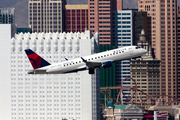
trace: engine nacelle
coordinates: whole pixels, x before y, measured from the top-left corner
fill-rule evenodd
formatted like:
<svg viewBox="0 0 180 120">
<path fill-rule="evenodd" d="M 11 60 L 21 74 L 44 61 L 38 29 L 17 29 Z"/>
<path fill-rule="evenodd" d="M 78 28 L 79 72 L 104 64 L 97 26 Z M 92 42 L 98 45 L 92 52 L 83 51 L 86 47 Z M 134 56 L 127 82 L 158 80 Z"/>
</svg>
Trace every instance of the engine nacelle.
<svg viewBox="0 0 180 120">
<path fill-rule="evenodd" d="M 112 66 L 112 62 L 110 61 L 106 62 L 104 62 L 101 67 L 102 68 L 107 68 Z"/>
</svg>

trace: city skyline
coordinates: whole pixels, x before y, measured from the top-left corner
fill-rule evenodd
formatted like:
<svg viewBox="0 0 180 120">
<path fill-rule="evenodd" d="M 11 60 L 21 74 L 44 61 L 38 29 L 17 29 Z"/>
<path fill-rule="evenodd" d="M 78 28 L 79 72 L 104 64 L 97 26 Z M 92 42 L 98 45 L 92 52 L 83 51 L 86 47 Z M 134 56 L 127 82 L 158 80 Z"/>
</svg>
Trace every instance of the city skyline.
<svg viewBox="0 0 180 120">
<path fill-rule="evenodd" d="M 88 118 L 88 120 L 99 119 L 100 115 L 99 111 L 107 108 L 106 103 L 110 100 L 117 104 L 121 103 L 123 105 L 131 102 L 135 105 L 139 105 L 147 110 L 162 99 L 163 105 L 173 106 L 178 104 L 180 99 L 180 87 L 179 76 L 180 76 L 179 48 L 180 44 L 178 44 L 180 40 L 179 34 L 180 22 L 178 0 L 138 0 L 138 9 L 122 9 L 124 4 L 132 0 L 124 0 L 124 3 L 120 0 L 88 0 L 88 4 L 75 5 L 66 4 L 66 0 L 29 0 L 27 19 L 22 19 L 23 15 L 15 12 L 16 19 L 19 15 L 22 23 L 28 22 L 29 27 L 33 32 L 25 32 L 24 34 L 18 23 L 17 26 L 22 31 L 17 34 L 12 34 L 17 30 L 12 28 L 14 24 L 0 24 L 0 42 L 2 47 L 0 53 L 7 56 L 0 56 L 2 70 L 0 70 L 2 74 L 1 82 L 0 101 L 0 119 L 16 120 L 19 119 L 32 120 L 57 119 L 76 119 L 80 120 Z M 87 74 L 88 72 L 83 71 L 71 74 L 55 75 L 50 74 L 46 75 L 28 75 L 27 73 L 31 66 L 24 52 L 25 49 L 31 49 L 35 52 L 40 55 L 50 63 L 68 62 L 67 66 L 64 64 L 56 66 L 58 69 L 62 66 L 70 68 L 72 66 L 73 60 L 79 58 L 78 62 L 82 64 L 82 61 L 86 63 L 83 67 L 89 70 L 92 75 Z M 93 61 L 99 58 L 103 58 L 113 55 L 112 57 L 116 59 L 116 54 L 120 54 L 126 56 L 132 56 L 129 60 L 118 62 L 112 65 L 113 59 L 107 61 L 113 66 L 107 66 L 112 70 L 107 70 L 102 71 L 89 66 L 87 61 Z M 108 49 L 107 46 L 126 50 L 120 51 L 113 50 L 113 54 L 102 55 L 97 57 L 86 58 L 82 56 L 102 52 L 102 46 L 105 51 Z M 136 57 L 132 55 L 139 53 L 135 51 L 142 48 L 146 49 L 146 55 Z M 8 14 L 0 11 L 2 13 L 1 19 L 7 19 Z M 107 91 L 102 91 L 102 89 L 106 90 L 111 89 L 111 91 L 116 89 L 116 93 L 111 94 Z M 80 0 L 67 0 L 70 3 L 77 2 Z M 17 4 L 20 0 L 16 0 L 11 4 Z M 49 69 L 54 70 L 54 65 L 51 65 Z M 103 68 L 105 61 L 100 61 Z M 28 0 L 23 0 L 21 5 L 25 2 Z M 136 2 L 133 2 L 134 6 L 136 8 Z M 127 59 L 124 57 L 118 57 L 122 59 Z M 179 116 L 180 114 L 180 103 L 179 105 Z M 104 103 L 100 103 L 104 98 Z M 47 73 L 49 70 L 43 70 Z"/>
<path fill-rule="evenodd" d="M 28 27 L 28 0 L 16 0 L 12 2 L 13 1 L 8 0 L 6 1 L 1 1 L 0 4 L 0 8 L 9 7 L 15 7 L 15 15 L 16 13 L 15 19 L 16 19 L 15 23 L 16 23 L 18 27 Z M 123 2 L 123 8 L 133 8 L 137 9 L 138 7 L 138 0 L 123 0 L 126 2 Z M 81 0 L 77 0 L 79 2 L 76 2 L 76 0 L 71 0 L 67 0 L 67 4 L 88 4 L 88 0 L 85 1 L 87 2 L 85 2 Z M 180 6 L 180 0 L 178 0 L 178 6 Z M 129 4 L 130 3 L 132 4 Z"/>
<path fill-rule="evenodd" d="M 28 0 L 14 0 L 16 1 L 11 2 L 13 1 L 6 1 L 0 2 L 0 8 L 7 7 L 14 7 L 15 9 L 15 14 L 16 14 L 15 18 L 15 22 L 17 25 L 17 27 L 28 27 Z M 137 0 L 124 0 L 125 2 L 123 4 L 124 8 L 134 8 L 134 6 L 136 6 L 135 8 L 139 7 L 138 6 L 137 3 Z M 67 4 L 88 4 L 88 0 L 85 1 L 87 2 L 85 2 L 81 0 L 67 0 Z M 79 2 L 76 2 L 77 1 Z M 129 4 L 130 3 L 132 4 Z"/>
</svg>

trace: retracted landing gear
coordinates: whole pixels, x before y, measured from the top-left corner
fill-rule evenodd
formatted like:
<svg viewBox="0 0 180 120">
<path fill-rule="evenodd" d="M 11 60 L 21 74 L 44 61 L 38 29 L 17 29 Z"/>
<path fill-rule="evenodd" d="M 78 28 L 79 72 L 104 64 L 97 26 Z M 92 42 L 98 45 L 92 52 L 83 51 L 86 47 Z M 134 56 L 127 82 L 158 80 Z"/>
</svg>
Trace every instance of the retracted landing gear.
<svg viewBox="0 0 180 120">
<path fill-rule="evenodd" d="M 89 69 L 89 74 L 94 74 L 95 73 L 94 69 Z"/>
</svg>

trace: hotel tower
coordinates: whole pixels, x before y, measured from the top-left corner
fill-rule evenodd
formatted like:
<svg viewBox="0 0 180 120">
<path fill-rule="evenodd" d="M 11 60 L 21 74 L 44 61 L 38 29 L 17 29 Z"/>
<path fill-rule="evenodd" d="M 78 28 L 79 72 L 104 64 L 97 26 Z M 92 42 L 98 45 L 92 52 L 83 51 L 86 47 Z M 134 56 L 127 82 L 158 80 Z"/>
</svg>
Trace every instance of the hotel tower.
<svg viewBox="0 0 180 120">
<path fill-rule="evenodd" d="M 99 41 L 100 45 L 111 45 L 112 43 L 113 33 L 112 35 L 113 29 L 112 31 L 113 26 L 112 25 L 113 19 L 112 12 L 115 10 L 122 10 L 122 0 L 88 0 L 89 12 L 89 30 L 91 30 L 94 35 L 95 32 L 99 32 Z"/>
<path fill-rule="evenodd" d="M 177 90 L 177 53 L 176 32 L 176 25 L 177 5 L 177 0 L 138 0 L 138 10 L 141 11 L 147 11 L 149 17 L 150 15 L 151 19 L 151 37 L 152 47 L 154 51 L 155 57 L 159 60 L 161 60 L 160 69 L 160 94 L 173 96 L 176 98 L 178 97 Z M 165 98 L 166 102 L 173 100 L 167 97 Z"/>
<path fill-rule="evenodd" d="M 28 23 L 30 28 L 32 28 L 32 32 L 38 32 L 36 33 L 45 32 L 63 32 L 64 30 L 64 12 L 65 8 L 66 0 L 29 0 L 28 9 Z"/>
</svg>

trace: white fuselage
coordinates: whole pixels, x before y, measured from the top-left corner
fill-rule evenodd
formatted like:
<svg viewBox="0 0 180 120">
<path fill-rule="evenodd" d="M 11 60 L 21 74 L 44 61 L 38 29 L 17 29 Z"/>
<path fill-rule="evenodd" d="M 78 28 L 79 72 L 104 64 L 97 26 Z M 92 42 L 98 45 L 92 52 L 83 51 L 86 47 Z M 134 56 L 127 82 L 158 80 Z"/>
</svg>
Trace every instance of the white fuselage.
<svg viewBox="0 0 180 120">
<path fill-rule="evenodd" d="M 113 63 L 116 62 L 141 56 L 142 54 L 147 53 L 147 50 L 144 49 L 136 46 L 127 46 L 129 47 L 125 47 L 111 50 L 95 54 L 84 57 L 83 57 L 83 59 L 92 64 L 92 69 L 99 68 L 102 66 L 100 65 L 99 65 L 109 61 Z M 86 70 L 90 69 L 82 59 L 82 58 L 78 58 L 76 59 L 70 60 L 63 62 L 55 64 L 50 65 L 45 67 L 34 70 L 33 73 L 29 73 L 32 74 L 60 74 L 73 72 L 77 72 L 82 70 Z M 94 64 L 98 64 L 96 65 Z"/>
</svg>

